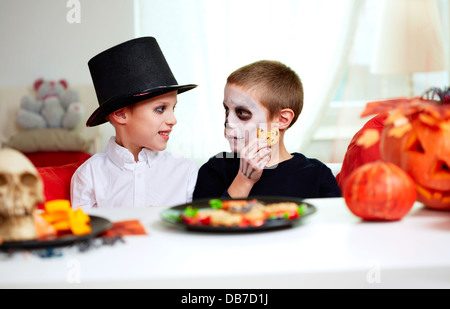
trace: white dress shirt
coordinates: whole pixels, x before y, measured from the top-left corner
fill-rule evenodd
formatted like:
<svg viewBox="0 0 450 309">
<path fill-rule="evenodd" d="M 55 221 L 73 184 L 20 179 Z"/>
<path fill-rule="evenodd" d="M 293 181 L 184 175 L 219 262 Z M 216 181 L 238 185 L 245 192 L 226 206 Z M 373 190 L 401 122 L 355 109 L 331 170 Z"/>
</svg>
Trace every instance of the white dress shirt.
<svg viewBox="0 0 450 309">
<path fill-rule="evenodd" d="M 71 185 L 71 202 L 73 208 L 87 208 L 96 207 L 103 208 L 126 207 L 173 206 L 191 202 L 194 188 L 197 180 L 198 168 L 195 163 L 187 159 L 176 156 L 166 151 L 153 151 L 144 148 L 138 155 L 138 162 L 135 161 L 131 151 L 115 143 L 115 137 L 111 137 L 105 150 L 94 155 L 81 165 L 72 176 Z"/>
</svg>

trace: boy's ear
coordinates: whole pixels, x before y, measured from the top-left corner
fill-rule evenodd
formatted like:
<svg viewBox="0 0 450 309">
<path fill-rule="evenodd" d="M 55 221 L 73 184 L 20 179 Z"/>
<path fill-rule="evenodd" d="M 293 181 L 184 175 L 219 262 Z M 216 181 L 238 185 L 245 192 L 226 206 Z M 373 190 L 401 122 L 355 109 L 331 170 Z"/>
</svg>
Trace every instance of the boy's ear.
<svg viewBox="0 0 450 309">
<path fill-rule="evenodd" d="M 292 109 L 286 108 L 281 110 L 278 116 L 278 122 L 280 131 L 281 130 L 285 130 L 288 128 L 292 121 L 295 115 L 295 114 Z"/>
<path fill-rule="evenodd" d="M 127 118 L 126 107 L 123 107 L 111 113 L 109 116 L 110 121 L 112 121 L 119 124 L 124 124 L 127 122 Z"/>
</svg>

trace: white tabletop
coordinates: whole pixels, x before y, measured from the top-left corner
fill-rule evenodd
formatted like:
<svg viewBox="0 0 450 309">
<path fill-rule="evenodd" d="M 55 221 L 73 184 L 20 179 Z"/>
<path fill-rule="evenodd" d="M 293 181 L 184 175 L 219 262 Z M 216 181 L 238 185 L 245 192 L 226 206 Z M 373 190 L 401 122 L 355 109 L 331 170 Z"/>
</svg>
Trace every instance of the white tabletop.
<svg viewBox="0 0 450 309">
<path fill-rule="evenodd" d="M 96 209 L 87 213 L 116 221 L 139 218 L 149 235 L 126 236 L 123 243 L 117 243 L 113 246 L 103 246 L 83 252 L 74 247 L 60 249 L 60 256 L 45 258 L 29 252 L 22 252 L 11 254 L 0 253 L 0 288 L 224 288 L 393 288 L 450 288 L 450 213 L 428 210 L 417 202 L 409 214 L 399 222 L 364 222 L 350 212 L 342 198 L 306 200 L 317 207 L 317 212 L 301 220 L 301 224 L 292 228 L 254 233 L 225 234 L 185 231 L 160 220 L 161 208 L 129 209 Z"/>
</svg>

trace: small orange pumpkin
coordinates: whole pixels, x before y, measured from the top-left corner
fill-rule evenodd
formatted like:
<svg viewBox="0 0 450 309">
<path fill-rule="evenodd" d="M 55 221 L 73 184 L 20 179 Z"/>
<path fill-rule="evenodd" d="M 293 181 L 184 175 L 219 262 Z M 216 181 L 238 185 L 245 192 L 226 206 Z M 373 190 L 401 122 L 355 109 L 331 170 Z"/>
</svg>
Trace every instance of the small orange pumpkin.
<svg viewBox="0 0 450 309">
<path fill-rule="evenodd" d="M 363 112 L 362 117 L 379 112 L 392 111 L 385 122 L 385 127 L 381 135 L 380 152 L 383 160 L 394 163 L 405 171 L 415 180 L 418 196 L 418 200 L 429 208 L 443 210 L 450 210 L 450 87 L 443 90 L 433 88 L 425 93 L 424 96 L 409 99 L 405 98 L 373 102 L 369 102 Z"/>
<path fill-rule="evenodd" d="M 417 195 L 414 182 L 410 176 L 400 168 L 392 163 L 380 161 L 374 161 L 363 165 L 354 170 L 347 179 L 344 186 L 343 195 L 346 203 L 351 212 L 357 216 L 365 220 L 390 221 L 394 221 L 402 219 L 411 209 L 417 197 Z"/>
</svg>

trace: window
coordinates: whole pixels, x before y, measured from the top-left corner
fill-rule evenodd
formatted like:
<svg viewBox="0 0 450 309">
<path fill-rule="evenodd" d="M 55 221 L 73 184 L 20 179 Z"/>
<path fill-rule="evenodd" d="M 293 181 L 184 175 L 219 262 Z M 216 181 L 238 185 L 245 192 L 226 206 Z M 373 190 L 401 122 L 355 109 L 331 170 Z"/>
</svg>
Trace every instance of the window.
<svg viewBox="0 0 450 309">
<path fill-rule="evenodd" d="M 353 136 L 370 118 L 359 118 L 360 114 L 364 108 L 366 103 L 372 100 L 385 99 L 406 96 L 410 96 L 410 83 L 408 74 L 398 75 L 379 75 L 371 73 L 371 66 L 375 48 L 376 28 L 381 19 L 383 1 L 377 0 L 367 0 L 360 14 L 353 44 L 344 75 L 335 96 L 317 129 L 314 133 L 312 140 L 304 151 L 305 155 L 318 158 L 325 162 L 342 162 L 348 145 Z M 433 72 L 413 74 L 413 96 L 420 95 L 432 87 L 444 87 L 449 85 L 449 69 Z M 445 51 L 448 60 L 449 34 L 449 2 L 445 0 L 437 1 L 445 39 L 444 43 Z"/>
</svg>

